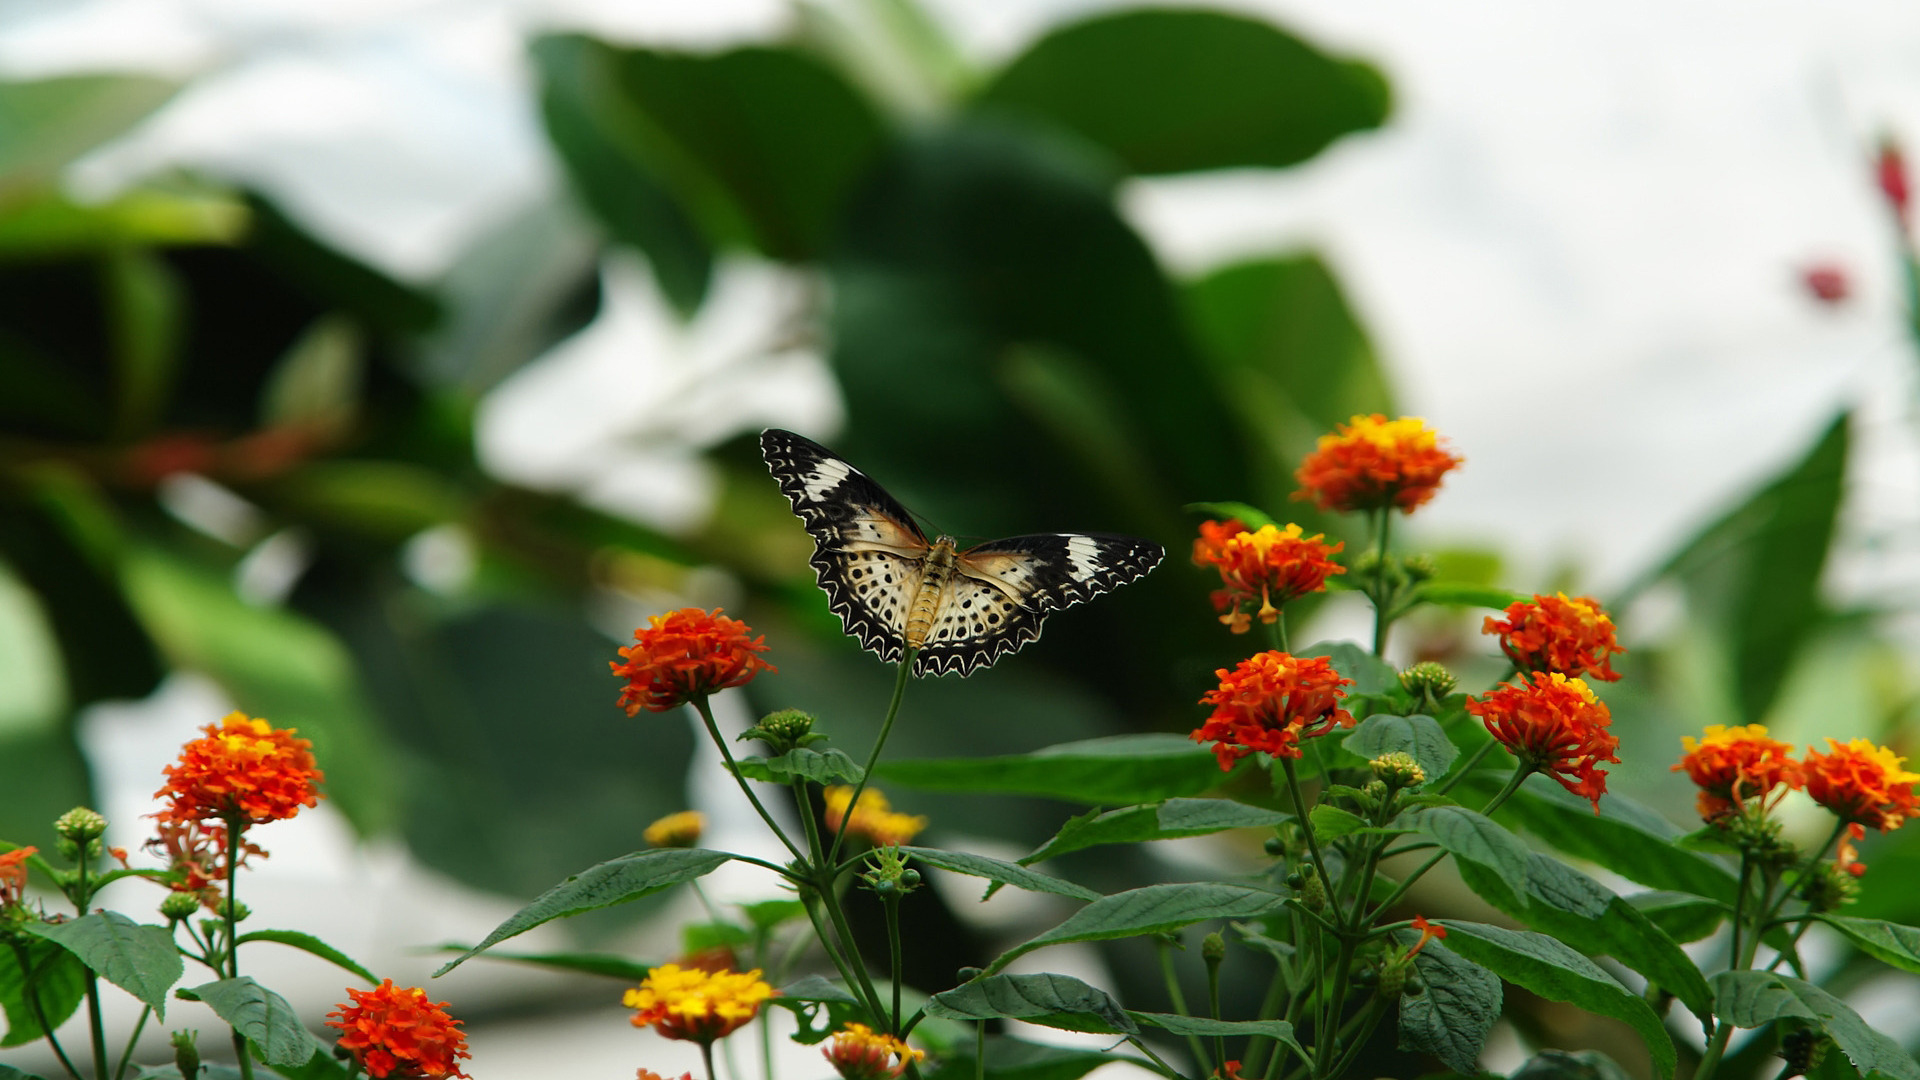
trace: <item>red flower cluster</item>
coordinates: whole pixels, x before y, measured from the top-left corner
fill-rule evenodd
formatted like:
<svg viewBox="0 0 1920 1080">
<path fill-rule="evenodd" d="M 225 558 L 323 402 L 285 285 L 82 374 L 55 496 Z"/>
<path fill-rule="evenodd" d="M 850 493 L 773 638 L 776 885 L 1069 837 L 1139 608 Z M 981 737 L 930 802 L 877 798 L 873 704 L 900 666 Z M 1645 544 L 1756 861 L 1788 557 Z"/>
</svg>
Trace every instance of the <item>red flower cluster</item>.
<svg viewBox="0 0 1920 1080">
<path fill-rule="evenodd" d="M 147 850 L 166 859 L 170 874 L 177 875 L 171 882 L 172 891 L 194 894 L 209 911 L 218 911 L 222 895 L 218 885 L 226 876 L 227 831 L 224 823 L 195 821 L 173 822 L 162 820 L 157 827 L 157 836 L 144 845 Z M 234 867 L 245 866 L 249 856 L 267 857 L 264 849 L 242 838 Z"/>
<path fill-rule="evenodd" d="M 0 855 L 0 910 L 17 904 L 21 901 L 28 876 L 26 860 L 38 852 L 38 847 L 28 846 L 15 849 Z"/>
<path fill-rule="evenodd" d="M 1258 603 L 1257 614 L 1263 623 L 1274 624 L 1279 614 L 1279 607 L 1295 597 L 1323 589 L 1329 575 L 1346 572 L 1328 557 L 1342 549 L 1343 543 L 1323 544 L 1323 533 L 1306 538 L 1300 525 L 1290 524 L 1283 530 L 1270 524 L 1255 530 L 1224 535 L 1226 529 L 1211 521 L 1202 525 L 1200 538 L 1195 541 L 1194 558 L 1197 564 L 1218 569 L 1224 587 L 1211 595 L 1221 621 L 1237 634 L 1249 631 L 1252 617 L 1244 609 Z"/>
<path fill-rule="evenodd" d="M 1440 446 L 1437 435 L 1419 418 L 1405 417 L 1390 422 L 1381 414 L 1354 417 L 1334 434 L 1323 435 L 1295 474 L 1301 488 L 1294 498 L 1311 499 L 1320 509 L 1359 511 L 1393 507 L 1409 513 L 1433 497 L 1444 475 L 1464 460 Z"/>
<path fill-rule="evenodd" d="M 155 794 L 168 800 L 168 806 L 158 816 L 163 822 L 215 821 L 235 817 L 244 825 L 291 818 L 303 807 L 316 806 L 319 795 L 315 786 L 324 776 L 316 767 L 309 740 L 296 738 L 293 729 L 276 729 L 266 722 L 233 711 L 218 726 L 207 725 L 203 737 L 185 744 L 177 763 L 164 769 L 169 782 Z"/>
<path fill-rule="evenodd" d="M 1698 787 L 1697 808 L 1704 821 L 1716 823 L 1742 811 L 1750 798 L 1763 810 L 1770 808 L 1773 795 L 1802 786 L 1801 766 L 1792 759 L 1792 746 L 1769 737 L 1764 725 L 1733 726 L 1709 725 L 1699 740 L 1683 735 L 1684 758 L 1670 769 L 1685 772 Z"/>
<path fill-rule="evenodd" d="M 757 655 L 765 650 L 764 637 L 750 638 L 746 623 L 720 615 L 720 608 L 711 613 L 695 607 L 649 617 L 649 626 L 635 630 L 636 644 L 618 649 L 624 663 L 610 663 L 613 674 L 628 680 L 618 702 L 631 717 L 642 709 L 660 713 L 726 688 L 744 685 L 760 672 L 777 670 Z"/>
<path fill-rule="evenodd" d="M 1322 734 L 1336 727 L 1352 727 L 1356 720 L 1339 704 L 1352 680 L 1342 678 L 1326 658 L 1300 658 L 1274 650 L 1258 653 L 1230 670 L 1218 669 L 1219 687 L 1200 698 L 1200 703 L 1215 706 L 1212 715 L 1189 737 L 1198 742 L 1215 742 L 1214 751 L 1223 770 L 1230 769 L 1236 760 L 1255 752 L 1296 759 L 1302 756 L 1299 739 Z"/>
<path fill-rule="evenodd" d="M 823 1054 L 843 1080 L 896 1080 L 905 1070 L 908 1063 L 925 1060 L 925 1052 L 912 1048 L 902 1039 L 873 1031 L 864 1024 L 850 1023 L 833 1036 L 831 1044 L 823 1050 Z"/>
<path fill-rule="evenodd" d="M 1827 754 L 1809 748 L 1803 767 L 1805 789 L 1811 798 L 1847 822 L 1873 826 L 1883 832 L 1896 828 L 1915 813 L 1914 783 L 1920 782 L 1920 775 L 1902 769 L 1904 758 L 1865 739 L 1854 739 L 1844 746 L 1829 737 Z"/>
<path fill-rule="evenodd" d="M 1551 775 L 1573 794 L 1591 799 L 1597 814 L 1599 798 L 1606 792 L 1606 773 L 1596 767 L 1601 762 L 1617 763 L 1618 739 L 1607 732 L 1611 720 L 1609 708 L 1597 700 L 1583 681 L 1558 673 L 1534 672 L 1529 683 L 1499 685 L 1478 700 L 1469 699 L 1465 710 L 1480 718 L 1491 734 L 1524 764 Z"/>
<path fill-rule="evenodd" d="M 444 1012 L 446 1003 L 431 1004 L 421 988 L 396 988 L 390 978 L 373 991 L 346 990 L 353 1003 L 340 1005 L 326 1024 L 343 1032 L 339 1042 L 373 1078 L 465 1078 L 456 1061 L 469 1056 L 459 1022 Z"/>
<path fill-rule="evenodd" d="M 1569 599 L 1563 592 L 1551 597 L 1536 594 L 1532 601 L 1517 602 L 1506 608 L 1503 619 L 1485 616 L 1481 632 L 1499 635 L 1501 648 L 1522 672 L 1542 671 L 1615 682 L 1621 677 L 1611 667 L 1611 656 L 1627 651 L 1616 643 L 1613 623 L 1594 598 L 1584 597 Z"/>
<path fill-rule="evenodd" d="M 1911 195 L 1909 180 L 1903 153 L 1898 144 L 1889 138 L 1881 142 L 1875 164 L 1876 179 L 1883 194 L 1904 229 L 1908 224 Z"/>
</svg>

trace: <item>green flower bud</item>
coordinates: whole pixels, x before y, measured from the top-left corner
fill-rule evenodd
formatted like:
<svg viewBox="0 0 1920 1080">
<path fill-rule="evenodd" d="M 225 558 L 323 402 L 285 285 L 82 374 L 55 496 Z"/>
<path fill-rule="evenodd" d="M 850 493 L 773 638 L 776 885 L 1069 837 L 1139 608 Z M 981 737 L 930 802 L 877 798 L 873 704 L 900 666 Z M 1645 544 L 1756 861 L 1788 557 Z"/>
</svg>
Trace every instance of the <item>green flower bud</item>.
<svg viewBox="0 0 1920 1080">
<path fill-rule="evenodd" d="M 956 978 L 957 984 L 964 984 L 980 977 L 984 973 L 982 968 L 971 966 L 960 967 L 956 972 Z"/>
<path fill-rule="evenodd" d="M 1413 698 L 1416 707 L 1430 712 L 1436 709 L 1457 687 L 1457 679 L 1445 666 L 1435 661 L 1423 661 L 1409 667 L 1398 676 L 1404 690 Z"/>
<path fill-rule="evenodd" d="M 758 724 L 741 734 L 738 740 L 757 739 L 765 741 L 776 756 L 798 747 L 822 740 L 824 736 L 811 734 L 816 719 L 811 715 L 798 709 L 783 709 L 769 714 L 761 719 Z"/>
<path fill-rule="evenodd" d="M 871 859 L 861 877 L 863 881 L 873 892 L 884 898 L 894 898 L 912 891 L 919 886 L 921 878 L 918 872 L 906 867 L 906 858 L 897 847 L 876 848 L 871 854 Z"/>
<path fill-rule="evenodd" d="M 199 911 L 201 906 L 199 897 L 192 892 L 168 892 L 159 907 L 160 913 L 172 923 L 190 918 Z"/>
<path fill-rule="evenodd" d="M 1226 945 L 1223 937 L 1218 931 L 1207 934 L 1203 939 L 1201 950 L 1203 960 L 1210 965 L 1216 965 L 1223 961 L 1226 953 Z"/>
<path fill-rule="evenodd" d="M 201 1070 L 201 1061 L 196 1044 L 197 1032 L 192 1030 L 183 1030 L 172 1033 L 171 1043 L 174 1049 L 176 1068 L 183 1080 L 196 1080 Z"/>
<path fill-rule="evenodd" d="M 1393 790 L 1418 786 L 1425 783 L 1427 778 L 1424 770 L 1411 755 L 1401 751 L 1394 751 L 1373 759 L 1369 764 L 1375 777 L 1386 789 Z"/>
<path fill-rule="evenodd" d="M 57 833 L 65 839 L 78 843 L 88 842 L 103 835 L 108 825 L 107 818 L 87 807 L 76 807 L 56 819 L 54 826 Z"/>
</svg>

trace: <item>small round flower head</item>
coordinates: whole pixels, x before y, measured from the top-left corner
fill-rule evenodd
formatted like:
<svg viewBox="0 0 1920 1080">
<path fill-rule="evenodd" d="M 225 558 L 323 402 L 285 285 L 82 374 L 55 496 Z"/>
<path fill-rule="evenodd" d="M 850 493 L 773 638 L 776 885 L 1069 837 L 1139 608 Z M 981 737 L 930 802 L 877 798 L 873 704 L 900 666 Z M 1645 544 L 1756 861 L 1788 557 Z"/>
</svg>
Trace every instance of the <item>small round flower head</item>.
<svg viewBox="0 0 1920 1080">
<path fill-rule="evenodd" d="M 1426 782 L 1427 777 L 1424 769 L 1411 755 L 1403 751 L 1394 751 L 1372 759 L 1369 763 L 1370 768 L 1376 778 L 1381 781 L 1390 789 L 1416 787 Z"/>
<path fill-rule="evenodd" d="M 1684 771 L 1699 789 L 1696 807 L 1705 822 L 1721 822 L 1741 811 L 1750 798 L 1765 812 L 1773 795 L 1802 786 L 1801 767 L 1792 757 L 1793 749 L 1789 744 L 1768 737 L 1766 727 L 1757 724 L 1741 726 L 1708 725 L 1700 739 L 1682 735 L 1684 756 L 1670 771 Z"/>
<path fill-rule="evenodd" d="M 851 820 L 845 825 L 848 832 L 866 837 L 876 847 L 889 847 L 907 844 L 930 823 L 925 816 L 894 812 L 889 801 L 883 793 L 870 787 L 862 791 L 857 804 L 853 802 L 854 789 L 849 786 L 830 786 L 823 791 L 824 819 L 828 830 L 839 830 L 852 805 Z"/>
<path fill-rule="evenodd" d="M 347 990 L 352 1004 L 340 1004 L 326 1024 L 342 1032 L 338 1046 L 347 1050 L 372 1078 L 466 1078 L 457 1061 L 469 1056 L 460 1024 L 444 1011 L 446 1003 L 431 1003 L 421 988 L 397 988 L 390 978 L 372 991 Z"/>
<path fill-rule="evenodd" d="M 688 810 L 668 815 L 649 824 L 643 834 L 646 843 L 656 848 L 691 848 L 697 846 L 702 836 L 705 820 L 701 812 Z"/>
<path fill-rule="evenodd" d="M 761 1005 L 776 994 L 770 985 L 760 979 L 761 972 L 709 972 L 668 963 L 655 966 L 637 988 L 626 991 L 622 1003 L 637 1011 L 630 1021 L 637 1027 L 653 1026 L 663 1037 L 707 1043 L 725 1036 L 754 1019 Z"/>
<path fill-rule="evenodd" d="M 1463 461 L 1440 444 L 1438 437 L 1420 418 L 1406 417 L 1390 421 L 1380 414 L 1356 415 L 1333 434 L 1320 436 L 1316 450 L 1309 454 L 1295 474 L 1302 488 L 1294 497 L 1312 500 L 1321 510 L 1362 511 L 1392 507 L 1408 513 L 1432 498 L 1445 474 Z"/>
<path fill-rule="evenodd" d="M 835 1034 L 830 1045 L 822 1053 L 844 1080 L 893 1080 L 901 1075 L 909 1061 L 917 1062 L 925 1059 L 924 1051 L 912 1048 L 904 1041 L 892 1036 L 875 1032 L 862 1023 L 848 1023 L 845 1028 Z"/>
<path fill-rule="evenodd" d="M 1498 635 L 1502 649 L 1519 670 L 1551 672 L 1615 682 L 1621 677 L 1611 667 L 1611 656 L 1626 651 L 1616 643 L 1613 622 L 1591 597 L 1568 598 L 1563 592 L 1551 597 L 1536 594 L 1532 601 L 1515 602 L 1505 610 L 1503 619 L 1486 616 L 1481 632 Z"/>
<path fill-rule="evenodd" d="M 1611 713 L 1582 680 L 1557 673 L 1535 672 L 1527 683 L 1499 685 L 1479 699 L 1468 699 L 1465 710 L 1480 718 L 1490 733 L 1524 764 L 1549 774 L 1572 794 L 1591 799 L 1597 814 L 1599 798 L 1606 792 L 1606 772 L 1596 767 L 1603 762 L 1617 763 L 1618 739 L 1607 732 Z"/>
<path fill-rule="evenodd" d="M 1283 529 L 1270 525 L 1224 538 L 1209 562 L 1218 569 L 1224 587 L 1211 595 L 1221 622 L 1237 633 L 1248 632 L 1252 620 L 1246 609 L 1257 606 L 1256 614 L 1262 623 L 1275 623 L 1281 606 L 1294 598 L 1323 589 L 1328 576 L 1346 572 L 1329 558 L 1343 548 L 1343 544 L 1323 544 L 1323 534 L 1306 537 L 1298 524 L 1289 524 Z"/>
<path fill-rule="evenodd" d="M 315 806 L 320 796 L 315 787 L 324 777 L 315 764 L 309 740 L 297 738 L 293 730 L 273 728 L 267 721 L 232 712 L 218 725 L 205 726 L 202 737 L 185 744 L 177 763 L 164 769 L 169 781 L 155 796 L 168 799 L 168 806 L 156 817 L 169 823 L 224 821 L 231 817 L 245 825 L 292 818 L 301 808 Z"/>
<path fill-rule="evenodd" d="M 1828 754 L 1809 749 L 1802 767 L 1805 789 L 1812 799 L 1846 821 L 1889 831 L 1914 814 L 1916 802 L 1913 785 L 1920 780 L 1920 775 L 1901 768 L 1906 759 L 1865 739 L 1854 739 L 1844 746 L 1828 737 Z"/>
<path fill-rule="evenodd" d="M 764 637 L 750 638 L 746 623 L 696 608 L 687 608 L 649 618 L 649 626 L 635 630 L 636 643 L 617 650 L 624 662 L 610 664 L 613 674 L 628 681 L 618 701 L 630 717 L 642 709 L 661 713 L 718 690 L 745 685 L 760 672 L 776 670 L 757 654 L 765 650 Z"/>
<path fill-rule="evenodd" d="M 88 842 L 103 835 L 108 825 L 107 818 L 88 807 L 76 807 L 56 819 L 54 826 L 57 833 L 65 839 L 80 843 Z"/>
<path fill-rule="evenodd" d="M 1413 698 L 1417 707 L 1425 709 L 1437 708 L 1457 687 L 1457 679 L 1445 666 L 1437 661 L 1428 660 L 1415 663 L 1399 674 L 1399 681 L 1403 689 Z"/>
<path fill-rule="evenodd" d="M 1272 649 L 1249 658 L 1232 669 L 1217 669 L 1219 685 L 1200 699 L 1200 703 L 1215 706 L 1208 720 L 1189 736 L 1196 742 L 1212 742 L 1222 770 L 1230 769 L 1238 759 L 1259 751 L 1278 757 L 1300 758 L 1299 739 L 1322 734 L 1336 727 L 1352 727 L 1356 720 L 1339 704 L 1352 680 L 1342 678 L 1326 658 L 1300 658 Z"/>
</svg>

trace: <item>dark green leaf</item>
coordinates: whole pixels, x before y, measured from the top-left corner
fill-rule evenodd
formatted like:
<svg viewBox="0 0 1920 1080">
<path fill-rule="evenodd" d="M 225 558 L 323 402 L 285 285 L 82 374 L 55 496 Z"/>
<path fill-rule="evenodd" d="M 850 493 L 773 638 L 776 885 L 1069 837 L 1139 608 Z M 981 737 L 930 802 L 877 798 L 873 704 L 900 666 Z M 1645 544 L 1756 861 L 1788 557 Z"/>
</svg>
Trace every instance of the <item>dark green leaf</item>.
<svg viewBox="0 0 1920 1080">
<path fill-rule="evenodd" d="M 9 1065 L 0 1064 L 0 1080 L 46 1080 L 38 1074 L 28 1073 Z"/>
<path fill-rule="evenodd" d="M 1459 806 L 1437 806 L 1420 809 L 1408 815 L 1408 822 L 1436 840 L 1445 849 L 1456 856 L 1476 862 L 1493 871 L 1501 882 L 1518 882 L 1526 879 L 1529 852 L 1524 843 L 1506 829 L 1483 815 Z"/>
<path fill-rule="evenodd" d="M 1309 818 L 1315 834 L 1321 842 L 1334 840 L 1368 828 L 1367 821 L 1350 811 L 1322 802 L 1310 812 Z"/>
<path fill-rule="evenodd" d="M 216 1063 L 203 1063 L 196 1080 L 244 1080 L 244 1076 L 238 1068 Z M 133 1080 L 181 1080 L 181 1074 L 175 1065 L 169 1064 L 164 1066 L 154 1067 L 143 1067 L 133 1076 Z M 275 1073 L 280 1073 L 280 1068 L 275 1068 Z"/>
<path fill-rule="evenodd" d="M 757 930 L 768 931 L 789 921 L 805 917 L 806 911 L 804 903 L 797 900 L 770 900 L 739 905 L 743 913 Z"/>
<path fill-rule="evenodd" d="M 1102 813 L 1097 810 L 1069 820 L 1049 842 L 1019 861 L 1028 865 L 1074 851 L 1100 845 L 1139 842 L 1204 835 L 1239 827 L 1269 827 L 1287 819 L 1287 815 L 1222 799 L 1170 799 L 1157 805 L 1135 806 Z"/>
<path fill-rule="evenodd" d="M 751 757 L 738 759 L 739 773 L 749 779 L 786 784 L 796 777 L 820 784 L 858 784 L 864 772 L 863 768 L 843 751 L 831 748 L 820 752 L 800 746 L 773 758 Z"/>
<path fill-rule="evenodd" d="M 1038 872 L 1017 864 L 968 853 L 909 846 L 900 850 L 929 865 L 953 872 L 984 878 L 994 882 L 1013 885 L 1024 890 L 1056 894 L 1083 900 L 1097 900 L 1101 894 L 1073 883 Z"/>
<path fill-rule="evenodd" d="M 260 1058 L 270 1065 L 304 1065 L 319 1048 L 319 1044 L 300 1022 L 292 1007 L 278 994 L 261 986 L 249 976 L 209 983 L 179 992 L 181 996 L 206 1003 L 222 1019 L 251 1041 Z"/>
<path fill-rule="evenodd" d="M 1444 920 L 1449 948 L 1505 979 L 1549 1000 L 1570 1003 L 1592 1012 L 1618 1019 L 1633 1027 L 1648 1045 L 1657 1076 L 1671 1078 L 1676 1059 L 1675 1049 L 1660 1020 L 1646 1002 L 1584 956 L 1556 940 L 1543 935 L 1477 923 Z"/>
<path fill-rule="evenodd" d="M 1717 974 L 1713 981 L 1716 991 L 1715 1010 L 1723 1019 L 1741 1028 L 1755 1028 L 1780 1019 L 1799 1018 L 1813 1021 L 1821 1026 L 1863 1076 L 1878 1072 L 1896 1080 L 1920 1079 L 1920 1066 L 1897 1042 L 1871 1027 L 1848 1005 L 1815 985 L 1777 973 L 1754 971 L 1730 971 Z"/>
<path fill-rule="evenodd" d="M 1566 793 L 1558 784 L 1537 780 L 1522 788 L 1498 812 L 1501 819 L 1513 823 L 1566 855 L 1588 860 L 1649 888 L 1683 892 L 1732 904 L 1736 881 L 1734 874 L 1718 861 L 1676 848 L 1673 843 L 1680 831 L 1659 814 L 1622 795 L 1607 794 L 1596 815 L 1591 802 Z M 1505 780 L 1496 774 L 1474 774 L 1461 785 L 1491 795 Z"/>
<path fill-rule="evenodd" d="M 1834 914 L 1821 914 L 1819 919 L 1836 929 L 1861 950 L 1884 963 L 1908 972 L 1920 974 L 1920 929 L 1880 920 L 1850 917 Z"/>
<path fill-rule="evenodd" d="M 1407 716 L 1376 714 L 1361 721 L 1341 743 L 1347 751 L 1369 761 L 1388 753 L 1403 752 L 1413 757 L 1430 781 L 1443 777 L 1451 767 L 1459 752 L 1438 722 L 1431 717 L 1418 714 Z"/>
<path fill-rule="evenodd" d="M 1001 955 L 988 969 L 995 972 L 1017 957 L 1038 948 L 1061 943 L 1121 938 L 1164 932 L 1215 918 L 1253 918 L 1280 908 L 1284 897 L 1265 889 L 1222 882 L 1197 882 L 1154 885 L 1106 896 L 1087 905 L 1059 925 Z"/>
<path fill-rule="evenodd" d="M 240 934 L 237 942 L 242 944 L 254 941 L 266 941 L 285 945 L 307 952 L 354 974 L 369 983 L 377 985 L 381 981 L 366 968 L 343 953 L 315 936 L 298 931 L 263 929 Z"/>
<path fill-rule="evenodd" d="M 960 791 L 969 793 L 1038 795 L 1091 804 L 1151 802 L 1171 797 L 1196 795 L 1226 780 L 1214 755 L 1184 736 L 1159 733 L 1115 736 L 1058 745 L 1023 755 L 891 762 L 877 767 L 875 776 L 892 784 L 937 791 Z"/>
<path fill-rule="evenodd" d="M 378 542 L 396 545 L 425 529 L 465 519 L 471 509 L 467 498 L 444 474 L 432 469 L 400 461 L 315 461 L 273 483 L 270 493 L 277 504 L 300 517 Z"/>
<path fill-rule="evenodd" d="M 586 953 L 517 953 L 494 949 L 486 951 L 486 959 L 498 961 L 517 962 L 538 966 L 605 976 L 635 982 L 643 980 L 654 965 L 613 955 Z M 439 946 L 438 951 L 467 954 L 474 951 L 473 947 L 456 944 Z"/>
<path fill-rule="evenodd" d="M 1626 896 L 1626 900 L 1645 914 L 1648 918 L 1674 941 L 1684 943 L 1702 940 L 1714 933 L 1728 915 L 1718 903 L 1685 893 L 1662 891 L 1651 891 Z"/>
<path fill-rule="evenodd" d="M 1601 1052 L 1593 1050 L 1574 1052 L 1555 1050 L 1545 1050 L 1536 1054 L 1510 1076 L 1509 1080 L 1631 1080 L 1630 1075 L 1618 1064 Z"/>
<path fill-rule="evenodd" d="M 1138 1025 L 1107 993 L 1069 976 L 1048 973 L 1024 975 L 988 975 L 928 998 L 925 1008 L 927 1016 L 956 1020 L 1015 1019 L 1067 1030 L 1106 1033 L 1138 1033 Z"/>
<path fill-rule="evenodd" d="M 1298 651 L 1297 655 L 1305 657 L 1326 657 L 1343 677 L 1353 680 L 1355 684 L 1345 690 L 1349 695 L 1366 695 L 1379 694 L 1398 687 L 1398 673 L 1392 665 L 1374 655 L 1367 649 L 1353 642 L 1340 641 L 1336 642 L 1318 642 Z"/>
<path fill-rule="evenodd" d="M 1398 1048 L 1431 1053 L 1455 1071 L 1469 1077 L 1478 1074 L 1478 1059 L 1487 1035 L 1499 1017 L 1504 1003 L 1500 979 L 1484 968 L 1452 952 L 1438 941 L 1430 941 L 1413 959 L 1425 989 L 1423 993 L 1402 995 L 1399 1002 Z M 1409 933 L 1402 936 L 1400 944 L 1410 946 L 1415 938 Z"/>
<path fill-rule="evenodd" d="M 436 978 L 494 944 L 554 919 L 625 903 L 708 874 L 733 857 L 725 853 L 698 849 L 664 849 L 641 852 L 601 863 L 557 885 L 502 923 L 479 944 L 435 971 Z"/>
<path fill-rule="evenodd" d="M 71 1015 L 85 995 L 86 967 L 74 954 L 50 941 L 27 939 L 18 947 L 0 950 L 0 1009 L 4 1010 L 8 1029 L 0 1047 L 20 1046 L 44 1035 L 39 1019 L 42 1015 L 56 1029 Z M 34 992 L 30 1002 L 26 991 L 29 984 Z M 28 966 L 22 970 L 21 960 Z"/>
<path fill-rule="evenodd" d="M 82 75 L 21 82 L 0 82 L 0 187 L 12 190 L 53 180 L 64 166 L 95 147 L 118 136 L 166 102 L 179 87 L 175 82 L 142 75 Z"/>
<path fill-rule="evenodd" d="M 1369 65 L 1334 59 L 1267 23 L 1236 15 L 1194 10 L 1146 11 L 1104 15 L 1053 31 L 1012 62 L 980 96 L 983 104 L 1035 113 L 1110 149 L 1138 173 L 1163 173 L 1251 166 L 1284 166 L 1308 159 L 1340 135 L 1377 126 L 1386 118 L 1390 98 L 1384 78 Z"/>
<path fill-rule="evenodd" d="M 1030 1043 L 1004 1036 L 988 1036 L 985 1042 L 985 1074 L 988 1080 L 1077 1080 L 1093 1070 L 1116 1060 L 1131 1061 L 1131 1057 L 1101 1050 L 1072 1048 Z M 933 1063 L 930 1070 L 925 1071 L 926 1080 L 974 1080 L 977 1075 L 973 1042 L 961 1042 Z"/>
<path fill-rule="evenodd" d="M 267 199 L 253 193 L 247 200 L 252 223 L 247 236 L 248 253 L 323 307 L 338 307 L 385 334 L 416 335 L 433 327 L 440 317 L 440 306 L 434 295 L 420 288 L 404 284 L 320 241 Z"/>
<path fill-rule="evenodd" d="M 166 994 L 184 973 L 184 964 L 167 927 L 143 925 L 117 912 L 100 911 L 60 924 L 28 922 L 20 928 L 63 946 L 101 976 L 153 1008 L 158 1018 L 164 1021 Z"/>
<path fill-rule="evenodd" d="M 1276 524 L 1275 520 L 1264 511 L 1243 502 L 1229 501 L 1199 502 L 1186 504 L 1182 509 L 1188 512 L 1205 514 L 1212 518 L 1223 521 L 1237 519 L 1250 530 L 1256 530 L 1265 525 Z"/>
<path fill-rule="evenodd" d="M 1293 1025 L 1283 1020 L 1255 1021 L 1217 1020 L 1207 1017 L 1128 1010 L 1128 1014 L 1138 1022 L 1184 1036 L 1265 1036 L 1283 1043 L 1294 1050 L 1304 1061 L 1308 1056 L 1293 1037 Z"/>
<path fill-rule="evenodd" d="M 853 1005 L 859 1001 L 842 986 L 817 975 L 808 975 L 780 989 L 780 996 L 791 1000 L 813 1002 L 829 1002 Z"/>
</svg>

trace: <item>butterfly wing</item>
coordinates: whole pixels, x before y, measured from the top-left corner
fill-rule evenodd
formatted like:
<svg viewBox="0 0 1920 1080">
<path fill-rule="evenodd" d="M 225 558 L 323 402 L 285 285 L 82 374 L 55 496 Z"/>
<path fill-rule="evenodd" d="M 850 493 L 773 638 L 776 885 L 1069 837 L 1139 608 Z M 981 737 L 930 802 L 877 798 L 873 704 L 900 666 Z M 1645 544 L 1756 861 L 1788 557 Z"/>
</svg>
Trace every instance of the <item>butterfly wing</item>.
<svg viewBox="0 0 1920 1080">
<path fill-rule="evenodd" d="M 928 641 L 916 658 L 915 674 L 967 674 L 1038 638 L 1044 617 L 1052 611 L 1078 604 L 1145 575 L 1165 556 L 1159 544 L 1130 537 L 1100 534 L 1038 534 L 988 542 L 956 555 L 956 572 L 939 608 Z"/>
<path fill-rule="evenodd" d="M 888 663 L 900 660 L 907 610 L 923 578 L 929 544 L 904 507 L 865 474 L 824 447 L 792 432 L 768 428 L 759 439 L 764 460 L 816 545 L 810 562 L 835 614 L 840 617 L 848 634 Z"/>
</svg>

